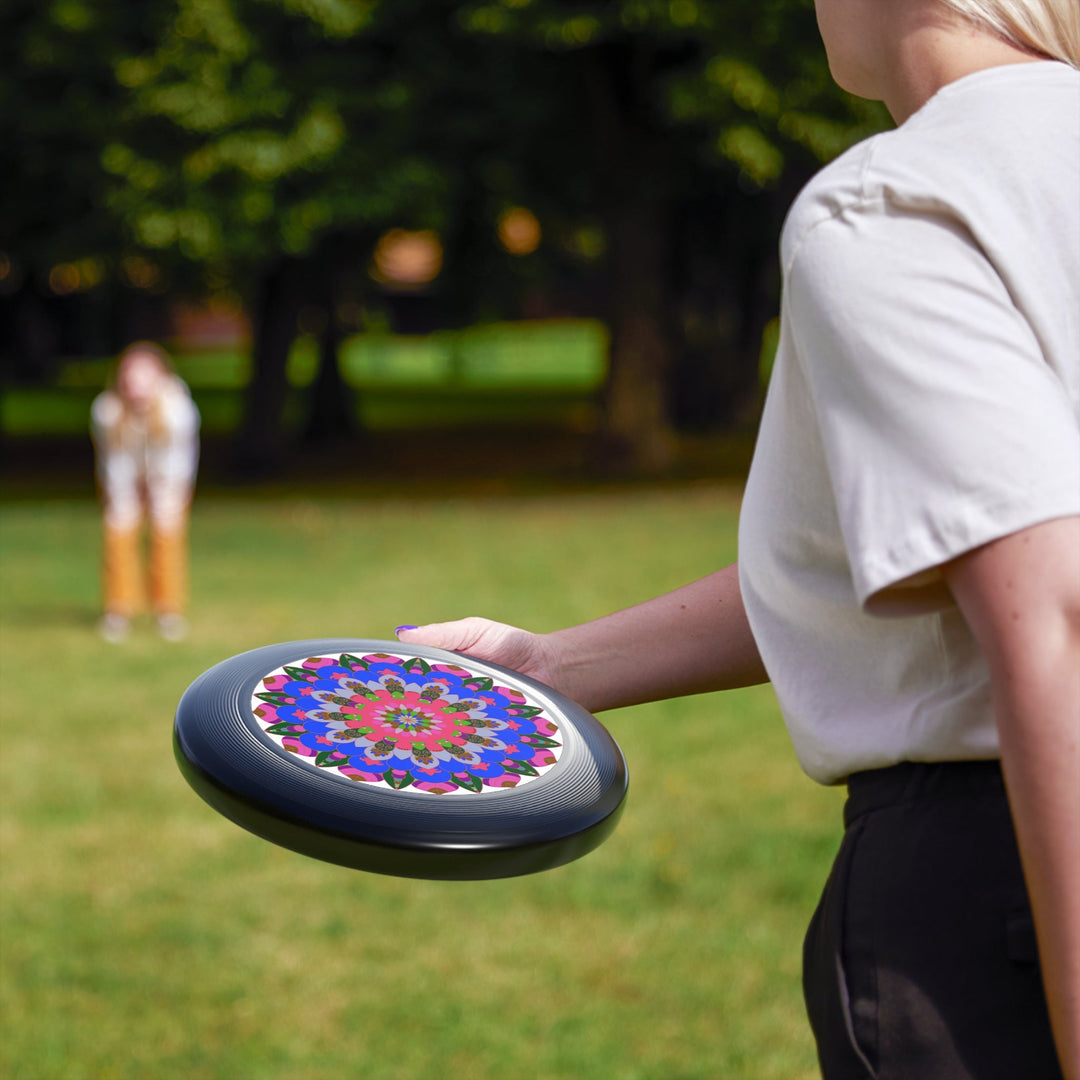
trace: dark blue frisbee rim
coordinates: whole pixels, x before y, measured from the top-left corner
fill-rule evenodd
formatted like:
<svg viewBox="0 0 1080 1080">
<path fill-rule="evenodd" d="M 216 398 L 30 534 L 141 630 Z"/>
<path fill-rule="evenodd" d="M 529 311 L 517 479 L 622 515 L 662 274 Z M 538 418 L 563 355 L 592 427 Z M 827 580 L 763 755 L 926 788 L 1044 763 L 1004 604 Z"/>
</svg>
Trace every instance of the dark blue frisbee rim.
<svg viewBox="0 0 1080 1080">
<path fill-rule="evenodd" d="M 498 878 L 550 869 L 581 857 L 611 835 L 623 807 L 629 781 L 624 756 L 607 729 L 581 706 L 543 684 L 500 666 L 459 653 L 374 639 L 328 638 L 278 643 L 239 654 L 212 667 L 192 683 L 177 706 L 173 748 L 181 773 L 199 796 L 234 823 L 283 847 L 329 862 L 366 871 L 440 880 Z M 334 771 L 315 771 L 264 735 L 249 706 L 259 680 L 277 668 L 310 656 L 379 653 L 419 657 L 434 663 L 456 664 L 527 694 L 558 724 L 564 741 L 559 759 L 548 771 L 521 787 L 469 795 L 442 796 L 352 781 Z"/>
</svg>

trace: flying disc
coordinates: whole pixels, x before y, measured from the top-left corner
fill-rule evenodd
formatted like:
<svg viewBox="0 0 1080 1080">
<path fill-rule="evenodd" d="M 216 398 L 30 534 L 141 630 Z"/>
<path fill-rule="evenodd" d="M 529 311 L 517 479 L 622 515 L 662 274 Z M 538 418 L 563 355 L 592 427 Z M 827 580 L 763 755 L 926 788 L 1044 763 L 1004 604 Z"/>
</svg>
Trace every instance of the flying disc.
<svg viewBox="0 0 1080 1080">
<path fill-rule="evenodd" d="M 444 650 L 377 640 L 321 639 L 275 644 L 237 655 L 207 670 L 184 693 L 175 716 L 174 747 L 179 768 L 196 793 L 230 820 L 263 838 L 305 855 L 365 871 L 428 879 L 481 879 L 514 876 L 563 865 L 596 848 L 614 829 L 627 791 L 627 769 L 621 750 L 602 724 L 576 703 L 543 684 L 495 664 Z"/>
</svg>

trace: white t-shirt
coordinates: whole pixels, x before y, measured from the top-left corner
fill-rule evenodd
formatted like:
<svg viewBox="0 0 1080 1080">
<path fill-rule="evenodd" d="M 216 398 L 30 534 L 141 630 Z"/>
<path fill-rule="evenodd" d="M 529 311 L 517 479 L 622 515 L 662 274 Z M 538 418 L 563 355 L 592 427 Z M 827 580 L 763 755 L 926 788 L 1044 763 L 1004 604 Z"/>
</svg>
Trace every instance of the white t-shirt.
<svg viewBox="0 0 1080 1080">
<path fill-rule="evenodd" d="M 153 416 L 126 415 L 122 402 L 114 390 L 105 390 L 94 399 L 91 410 L 91 428 L 97 456 L 97 474 L 104 504 L 104 516 L 110 528 L 129 529 L 140 524 L 146 510 L 155 528 L 172 529 L 181 524 L 192 494 L 198 464 L 200 415 L 183 380 L 172 376 L 152 408 Z"/>
<path fill-rule="evenodd" d="M 804 770 L 822 783 L 840 782 L 851 772 L 897 763 L 998 757 L 987 670 L 977 645 L 941 580 L 939 565 L 971 549 L 1042 521 L 1080 513 L 1080 72 L 1060 63 L 1044 62 L 987 69 L 946 86 L 900 128 L 865 141 L 825 168 L 801 193 L 787 218 L 781 244 L 784 279 L 780 343 L 742 511 L 739 573 L 748 616 Z"/>
</svg>

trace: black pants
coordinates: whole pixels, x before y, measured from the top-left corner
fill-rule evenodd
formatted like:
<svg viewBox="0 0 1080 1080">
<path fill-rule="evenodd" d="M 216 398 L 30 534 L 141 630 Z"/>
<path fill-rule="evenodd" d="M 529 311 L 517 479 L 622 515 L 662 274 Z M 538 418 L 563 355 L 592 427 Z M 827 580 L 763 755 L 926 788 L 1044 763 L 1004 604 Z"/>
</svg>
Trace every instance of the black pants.
<svg viewBox="0 0 1080 1080">
<path fill-rule="evenodd" d="M 804 991 L 825 1080 L 1061 1080 L 1040 977 L 1033 924 L 1000 768 L 996 761 L 906 765 L 853 775 L 845 810 L 845 836 L 804 944 Z"/>
</svg>

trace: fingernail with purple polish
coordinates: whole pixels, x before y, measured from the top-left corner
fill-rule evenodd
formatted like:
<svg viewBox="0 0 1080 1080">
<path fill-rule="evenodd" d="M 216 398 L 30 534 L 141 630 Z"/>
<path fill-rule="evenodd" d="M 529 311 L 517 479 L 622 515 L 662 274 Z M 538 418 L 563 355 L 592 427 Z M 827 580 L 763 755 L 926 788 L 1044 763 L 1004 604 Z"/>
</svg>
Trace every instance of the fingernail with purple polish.
<svg viewBox="0 0 1080 1080">
<path fill-rule="evenodd" d="M 399 634 L 401 631 L 417 629 L 418 627 L 414 625 L 410 625 L 406 624 L 395 628 L 395 635 Z"/>
</svg>

